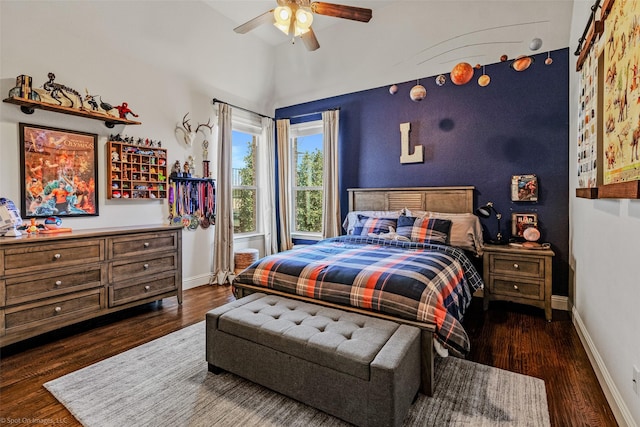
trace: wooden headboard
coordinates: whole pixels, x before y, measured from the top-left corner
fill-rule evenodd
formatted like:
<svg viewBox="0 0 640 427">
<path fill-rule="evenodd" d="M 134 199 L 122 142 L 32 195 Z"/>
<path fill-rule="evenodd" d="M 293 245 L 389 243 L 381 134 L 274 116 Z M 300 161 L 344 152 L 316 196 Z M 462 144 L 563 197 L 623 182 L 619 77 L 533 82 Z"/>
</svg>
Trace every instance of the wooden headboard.
<svg viewBox="0 0 640 427">
<path fill-rule="evenodd" d="M 416 187 L 394 188 L 352 188 L 347 190 L 349 195 L 349 211 L 374 210 L 399 210 L 403 208 L 418 210 L 443 212 L 448 213 L 473 213 L 473 186 L 453 186 L 451 187 Z"/>
</svg>

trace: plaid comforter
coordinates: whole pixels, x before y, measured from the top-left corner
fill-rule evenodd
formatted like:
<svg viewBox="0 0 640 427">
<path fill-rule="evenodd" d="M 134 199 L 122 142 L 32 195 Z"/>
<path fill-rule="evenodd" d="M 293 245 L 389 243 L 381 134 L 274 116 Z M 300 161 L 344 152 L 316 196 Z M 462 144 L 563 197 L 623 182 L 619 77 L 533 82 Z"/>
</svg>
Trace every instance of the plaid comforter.
<svg viewBox="0 0 640 427">
<path fill-rule="evenodd" d="M 255 262 L 235 278 L 234 284 L 251 284 L 339 304 L 357 307 L 412 320 L 434 324 L 436 328 L 436 336 L 447 347 L 457 353 L 465 355 L 469 352 L 469 339 L 461 323 L 465 311 L 471 301 L 473 292 L 483 286 L 480 276 L 462 250 L 450 246 L 396 241 L 360 236 L 341 236 L 321 241 L 317 244 L 295 249 L 265 257 Z"/>
</svg>

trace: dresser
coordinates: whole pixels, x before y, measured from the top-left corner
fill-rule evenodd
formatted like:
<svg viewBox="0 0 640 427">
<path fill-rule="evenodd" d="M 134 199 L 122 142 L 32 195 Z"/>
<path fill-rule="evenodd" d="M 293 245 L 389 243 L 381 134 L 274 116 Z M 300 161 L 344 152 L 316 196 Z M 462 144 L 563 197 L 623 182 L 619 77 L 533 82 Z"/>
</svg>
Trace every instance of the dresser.
<svg viewBox="0 0 640 427">
<path fill-rule="evenodd" d="M 137 226 L 77 231 L 66 233 L 26 235 L 19 237 L 0 237 L 0 347 L 75 323 L 134 306 L 174 296 L 182 303 L 182 279 L 181 228 L 165 226 Z"/>
<path fill-rule="evenodd" d="M 508 245 L 486 245 L 483 254 L 483 278 L 485 283 L 484 296 L 484 309 L 487 310 L 491 301 L 496 300 L 509 301 L 517 303 L 530 305 L 544 309 L 546 320 L 551 321 L 552 317 L 551 299 L 552 291 L 552 260 L 555 253 L 550 249 L 531 249 L 512 247 Z"/>
</svg>

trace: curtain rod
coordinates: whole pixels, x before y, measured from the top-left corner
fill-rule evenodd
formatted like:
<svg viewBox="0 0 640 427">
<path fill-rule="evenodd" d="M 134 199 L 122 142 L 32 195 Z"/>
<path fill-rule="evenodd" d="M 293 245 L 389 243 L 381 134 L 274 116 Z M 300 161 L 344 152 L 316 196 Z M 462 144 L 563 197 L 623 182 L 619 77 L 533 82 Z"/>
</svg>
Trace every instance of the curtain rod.
<svg viewBox="0 0 640 427">
<path fill-rule="evenodd" d="M 582 48 L 582 44 L 585 40 L 591 24 L 595 19 L 595 15 L 598 8 L 601 0 L 597 0 L 591 7 L 591 13 L 584 30 L 581 39 L 579 37 L 578 46 L 574 54 L 576 56 L 580 55 Z"/>
<path fill-rule="evenodd" d="M 323 111 L 317 111 L 319 112 L 314 112 L 301 114 L 287 117 L 282 117 L 279 119 L 289 119 L 305 117 L 314 115 L 321 114 Z M 341 109 L 338 107 L 334 107 L 336 108 L 330 108 L 324 111 L 338 111 Z"/>
<path fill-rule="evenodd" d="M 224 103 L 232 107 L 233 108 L 239 109 L 259 116 L 265 118 L 269 118 L 273 119 L 273 117 L 272 117 L 258 113 L 248 109 L 231 104 L 215 98 L 213 98 L 213 104 L 220 103 Z"/>
</svg>

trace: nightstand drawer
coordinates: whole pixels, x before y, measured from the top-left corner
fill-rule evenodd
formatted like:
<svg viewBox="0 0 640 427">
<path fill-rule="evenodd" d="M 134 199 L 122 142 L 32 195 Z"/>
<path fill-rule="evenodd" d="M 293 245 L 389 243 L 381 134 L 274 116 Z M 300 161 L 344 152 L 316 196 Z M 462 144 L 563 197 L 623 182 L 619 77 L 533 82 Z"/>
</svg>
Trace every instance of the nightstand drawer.
<svg viewBox="0 0 640 427">
<path fill-rule="evenodd" d="M 540 300 L 544 300 L 544 287 L 541 282 L 533 281 L 527 281 L 507 279 L 497 278 L 492 278 L 491 288 L 493 294 Z"/>
<path fill-rule="evenodd" d="M 504 274 L 512 276 L 541 279 L 545 277 L 544 264 L 544 258 L 539 258 L 515 257 L 507 255 L 492 255 L 491 260 L 491 274 Z"/>
</svg>

